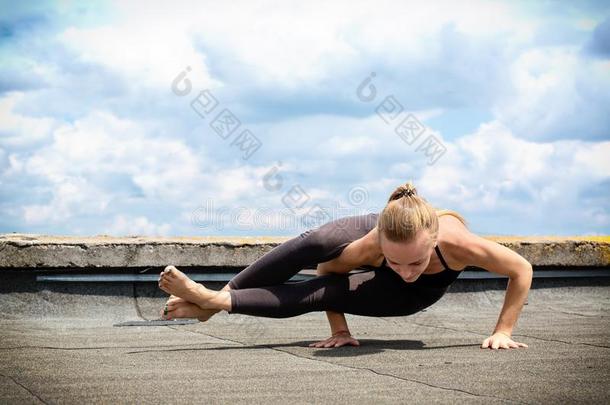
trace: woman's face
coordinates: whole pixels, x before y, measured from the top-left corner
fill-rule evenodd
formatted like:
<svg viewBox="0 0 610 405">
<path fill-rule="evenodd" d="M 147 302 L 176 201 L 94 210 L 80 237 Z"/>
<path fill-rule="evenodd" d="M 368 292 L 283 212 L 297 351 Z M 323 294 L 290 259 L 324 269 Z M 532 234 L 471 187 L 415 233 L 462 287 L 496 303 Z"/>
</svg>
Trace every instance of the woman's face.
<svg viewBox="0 0 610 405">
<path fill-rule="evenodd" d="M 398 274 L 406 282 L 414 282 L 425 271 L 429 264 L 434 244 L 430 239 L 428 231 L 420 231 L 413 241 L 407 243 L 403 242 L 394 242 L 387 240 L 382 234 L 380 243 L 382 251 L 386 259 L 387 265 Z"/>
</svg>

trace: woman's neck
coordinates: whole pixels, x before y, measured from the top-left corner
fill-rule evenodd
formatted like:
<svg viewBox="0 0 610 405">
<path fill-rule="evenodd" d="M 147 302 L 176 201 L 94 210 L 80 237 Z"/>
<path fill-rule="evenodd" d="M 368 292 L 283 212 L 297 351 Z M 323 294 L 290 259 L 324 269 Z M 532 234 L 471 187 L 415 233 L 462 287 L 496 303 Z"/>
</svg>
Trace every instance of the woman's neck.
<svg viewBox="0 0 610 405">
<path fill-rule="evenodd" d="M 364 236 L 366 251 L 367 263 L 376 267 L 379 267 L 383 262 L 384 257 L 383 253 L 379 244 L 379 239 L 378 228 L 375 226 L 371 231 Z"/>
</svg>

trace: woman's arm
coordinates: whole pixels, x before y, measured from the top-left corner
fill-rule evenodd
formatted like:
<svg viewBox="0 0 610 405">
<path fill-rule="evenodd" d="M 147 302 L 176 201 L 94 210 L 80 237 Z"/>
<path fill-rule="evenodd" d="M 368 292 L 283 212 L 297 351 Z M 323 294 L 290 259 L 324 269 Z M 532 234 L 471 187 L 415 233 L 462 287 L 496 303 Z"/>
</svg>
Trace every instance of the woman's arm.
<svg viewBox="0 0 610 405">
<path fill-rule="evenodd" d="M 362 265 L 367 264 L 368 252 L 366 243 L 368 242 L 364 237 L 350 243 L 349 245 L 345 247 L 339 256 L 329 261 L 318 264 L 316 271 L 319 276 L 331 274 L 345 274 Z M 332 335 L 351 335 L 346 319 L 343 313 L 331 311 L 325 311 L 329 322 Z"/>
<path fill-rule="evenodd" d="M 468 232 L 460 241 L 461 248 L 456 249 L 456 257 L 468 266 L 475 266 L 496 273 L 508 276 L 509 278 L 503 306 L 492 335 L 483 342 L 482 348 L 490 347 L 494 349 L 500 347 L 504 348 L 524 346 L 528 345 L 512 341 L 511 335 L 527 297 L 532 281 L 533 272 L 532 265 L 524 258 L 514 251 L 496 242 L 488 240 Z"/>
<path fill-rule="evenodd" d="M 345 332 L 342 334 L 347 334 L 351 335 L 346 319 L 343 313 L 336 312 L 332 311 L 326 311 L 327 318 L 329 322 L 331 331 L 331 335 L 339 334 L 339 332 Z M 328 267 L 331 266 L 325 264 L 330 262 L 328 262 L 317 264 L 316 274 L 320 276 L 336 273 L 336 272 L 329 271 Z"/>
<path fill-rule="evenodd" d="M 326 311 L 327 318 L 329 322 L 331 331 L 331 337 L 322 341 L 310 345 L 310 347 L 339 347 L 348 344 L 358 346 L 359 342 L 351 336 L 351 332 L 349 330 L 346 319 L 343 313 L 331 311 Z M 323 271 L 324 266 L 321 262 L 317 268 L 317 274 L 321 276 L 332 273 Z"/>
<path fill-rule="evenodd" d="M 330 311 L 326 311 L 327 318 L 329 322 L 332 336 L 340 335 L 351 335 L 348 326 L 346 319 L 343 313 L 336 312 Z"/>
</svg>

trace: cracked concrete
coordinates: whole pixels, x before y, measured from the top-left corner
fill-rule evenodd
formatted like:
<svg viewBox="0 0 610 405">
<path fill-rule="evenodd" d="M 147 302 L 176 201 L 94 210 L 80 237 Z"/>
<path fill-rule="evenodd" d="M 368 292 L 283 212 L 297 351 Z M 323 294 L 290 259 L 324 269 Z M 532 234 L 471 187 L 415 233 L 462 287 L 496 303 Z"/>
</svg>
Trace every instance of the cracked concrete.
<svg viewBox="0 0 610 405">
<path fill-rule="evenodd" d="M 123 237 L 112 237 L 104 235 L 90 236 L 71 236 L 24 234 L 0 234 L 0 271 L 4 268 L 104 268 L 113 267 L 127 269 L 133 267 L 163 267 L 169 264 L 177 266 L 228 267 L 245 267 L 290 237 L 147 237 L 143 236 Z M 536 267 L 559 266 L 572 270 L 610 266 L 610 236 L 574 236 L 570 237 L 544 236 L 483 236 L 509 248 L 520 254 Z"/>
<path fill-rule="evenodd" d="M 162 402 L 253 403 L 389 403 L 404 402 L 427 403 L 609 403 L 610 320 L 606 315 L 610 307 L 610 282 L 577 286 L 552 285 L 547 281 L 533 287 L 512 337 L 529 345 L 527 349 L 482 350 L 479 345 L 492 331 L 503 302 L 504 292 L 472 284 L 457 285 L 436 304 L 412 316 L 377 318 L 346 314 L 350 328 L 362 346 L 327 349 L 307 347 L 311 343 L 328 337 L 329 328 L 324 312 L 315 312 L 288 319 L 257 318 L 221 312 L 207 322 L 187 325 L 112 327 L 117 322 L 155 319 L 167 296 L 155 286 L 143 283 L 57 285 L 52 283 L 12 292 L 5 289 L 0 294 L 0 403 Z M 219 289 L 221 284 L 209 286 Z"/>
<path fill-rule="evenodd" d="M 482 395 L 455 388 L 449 388 L 420 381 L 413 379 L 405 378 L 390 374 L 380 372 L 370 368 L 344 365 L 340 365 L 340 367 L 351 369 L 364 370 L 378 375 L 416 383 L 443 390 L 461 392 L 472 395 L 476 397 L 486 397 L 503 400 L 507 402 L 513 402 L 520 403 L 522 402 L 508 400 L 491 395 Z M 266 345 L 260 345 L 263 347 L 289 355 L 314 361 L 319 361 L 330 364 L 335 364 L 325 360 L 311 358 L 306 356 L 302 356 L 285 350 L 278 349 L 274 347 Z M 190 331 L 193 332 L 216 338 L 220 340 L 245 345 L 244 343 L 230 339 L 226 339 L 195 331 Z M 161 350 L 148 350 L 144 351 L 140 351 L 128 352 L 125 354 L 148 353 Z M 200 350 L 198 349 L 187 349 L 168 349 L 163 351 L 179 351 Z"/>
<path fill-rule="evenodd" d="M 9 379 L 16 385 L 20 387 L 24 390 L 28 392 L 30 395 L 36 399 L 35 403 L 42 403 L 46 404 L 46 402 L 44 401 L 27 387 L 19 382 L 13 377 L 0 374 L 0 377 L 3 377 Z M 24 402 L 19 401 L 22 403 Z"/>
</svg>

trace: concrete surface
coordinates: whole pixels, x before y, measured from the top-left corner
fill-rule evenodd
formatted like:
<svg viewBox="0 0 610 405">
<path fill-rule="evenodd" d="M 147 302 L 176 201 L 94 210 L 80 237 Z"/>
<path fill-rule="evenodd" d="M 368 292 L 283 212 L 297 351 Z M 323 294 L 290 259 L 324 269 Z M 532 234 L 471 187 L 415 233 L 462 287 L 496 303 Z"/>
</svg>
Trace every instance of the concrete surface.
<svg viewBox="0 0 610 405">
<path fill-rule="evenodd" d="M 503 302 L 506 282 L 494 280 L 492 284 L 457 282 L 441 300 L 424 311 L 410 316 L 381 318 L 346 315 L 350 328 L 362 346 L 330 349 L 308 348 L 308 344 L 328 337 L 329 328 L 323 311 L 285 319 L 260 318 L 222 312 L 207 322 L 184 325 L 116 327 L 121 322 L 158 318 L 166 296 L 154 283 L 70 284 L 57 283 L 26 285 L 18 277 L 0 282 L 0 403 L 335 403 L 528 403 L 610 403 L 610 280 L 602 279 L 589 283 L 536 280 L 512 337 L 527 344 L 529 348 L 502 350 L 480 349 L 481 343 L 493 330 Z M 208 286 L 219 290 L 222 284 Z"/>
<path fill-rule="evenodd" d="M 0 271 L 4 268 L 34 268 L 57 267 L 73 268 L 165 266 L 169 264 L 177 266 L 204 266 L 245 267 L 288 238 L 282 237 L 148 237 L 141 236 L 125 237 L 113 237 L 101 235 L 88 237 L 76 236 L 61 236 L 12 233 L 14 234 L 0 234 Z M 518 236 L 486 236 L 487 239 L 493 240 L 519 253 L 534 266 L 559 266 L 598 267 L 610 266 L 610 236 L 553 237 L 541 236 L 532 237 Z"/>
</svg>

